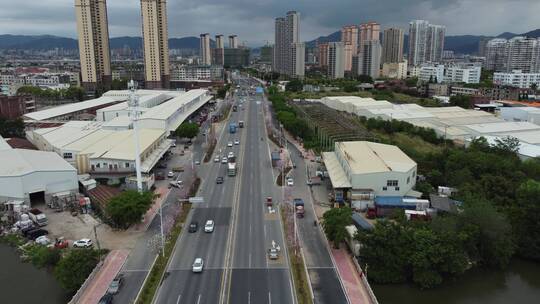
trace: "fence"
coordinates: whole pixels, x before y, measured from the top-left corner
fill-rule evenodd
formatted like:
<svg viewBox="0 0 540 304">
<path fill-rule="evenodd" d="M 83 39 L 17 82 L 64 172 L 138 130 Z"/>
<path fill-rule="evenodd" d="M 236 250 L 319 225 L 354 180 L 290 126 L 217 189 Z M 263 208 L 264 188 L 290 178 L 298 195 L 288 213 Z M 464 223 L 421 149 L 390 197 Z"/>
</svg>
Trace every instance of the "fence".
<svg viewBox="0 0 540 304">
<path fill-rule="evenodd" d="M 357 269 L 358 273 L 359 273 L 365 288 L 367 290 L 371 300 L 372 304 L 378 304 L 378 301 L 363 271 L 356 258 L 354 256 L 353 258 L 354 264 Z"/>
</svg>

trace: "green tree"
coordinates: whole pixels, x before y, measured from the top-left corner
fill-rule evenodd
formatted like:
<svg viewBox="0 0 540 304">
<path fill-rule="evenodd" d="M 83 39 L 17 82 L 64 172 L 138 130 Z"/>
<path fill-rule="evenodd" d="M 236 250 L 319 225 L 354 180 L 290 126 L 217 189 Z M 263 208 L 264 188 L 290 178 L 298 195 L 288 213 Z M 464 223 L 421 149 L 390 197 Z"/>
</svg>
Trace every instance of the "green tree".
<svg viewBox="0 0 540 304">
<path fill-rule="evenodd" d="M 61 257 L 60 250 L 55 248 L 49 248 L 45 246 L 39 245 L 33 245 L 26 250 L 27 254 L 32 264 L 39 268 L 49 267 L 53 267 L 59 262 Z"/>
<path fill-rule="evenodd" d="M 356 81 L 357 80 L 362 83 L 372 83 L 374 82 L 372 77 L 368 75 L 359 75 L 356 77 Z"/>
<path fill-rule="evenodd" d="M 25 130 L 24 122 L 21 117 L 14 120 L 10 120 L 2 117 L 0 115 L 0 135 L 5 138 L 9 138 L 14 137 L 24 138 Z"/>
<path fill-rule="evenodd" d="M 54 275 L 57 280 L 64 289 L 70 292 L 74 292 L 78 290 L 95 267 L 99 261 L 99 256 L 98 251 L 91 249 L 75 249 L 70 251 L 58 263 L 54 271 Z"/>
<path fill-rule="evenodd" d="M 286 84 L 285 90 L 289 92 L 301 92 L 303 89 L 303 82 L 298 79 L 293 79 Z"/>
<path fill-rule="evenodd" d="M 142 217 L 150 207 L 155 197 L 154 193 L 150 192 L 146 192 L 140 193 L 136 191 L 126 191 L 111 199 L 106 208 L 106 213 L 111 220 L 113 225 L 125 229 L 129 228 L 132 224 L 139 223 Z"/>
<path fill-rule="evenodd" d="M 199 126 L 195 123 L 183 122 L 175 132 L 175 134 L 179 137 L 184 138 L 188 138 L 190 139 L 196 137 L 199 132 Z"/>
<path fill-rule="evenodd" d="M 514 229 L 518 244 L 518 252 L 521 257 L 540 261 L 540 182 L 533 180 L 527 180 L 517 189 L 517 206 L 514 207 L 513 216 Z"/>
<path fill-rule="evenodd" d="M 333 208 L 325 212 L 323 216 L 322 226 L 329 240 L 333 242 L 335 247 L 339 248 L 340 243 L 341 243 L 345 240 L 347 236 L 347 232 L 345 227 L 352 223 L 352 209 L 348 207 L 344 207 L 340 208 Z"/>
<path fill-rule="evenodd" d="M 468 109 L 472 108 L 472 101 L 470 96 L 466 95 L 456 95 L 450 97 L 450 104 L 453 106 L 458 106 L 463 108 Z"/>
<path fill-rule="evenodd" d="M 111 83 L 111 89 L 114 90 L 123 90 L 127 89 L 127 85 L 128 81 L 127 79 L 113 79 Z"/>
</svg>

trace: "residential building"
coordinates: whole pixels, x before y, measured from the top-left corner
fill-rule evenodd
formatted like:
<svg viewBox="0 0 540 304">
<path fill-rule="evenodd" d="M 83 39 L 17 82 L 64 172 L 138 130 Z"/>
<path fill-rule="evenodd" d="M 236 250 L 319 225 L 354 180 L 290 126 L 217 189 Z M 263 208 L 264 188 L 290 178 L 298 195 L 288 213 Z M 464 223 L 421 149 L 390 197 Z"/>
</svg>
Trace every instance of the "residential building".
<svg viewBox="0 0 540 304">
<path fill-rule="evenodd" d="M 380 24 L 379 24 L 375 22 L 369 22 L 367 23 L 361 24 L 359 30 L 359 39 L 358 43 L 360 44 L 364 41 L 380 40 Z"/>
<path fill-rule="evenodd" d="M 291 47 L 292 63 L 292 75 L 293 75 L 298 78 L 303 78 L 305 74 L 305 55 L 306 51 L 305 47 L 305 43 L 293 43 Z"/>
<path fill-rule="evenodd" d="M 228 37 L 229 41 L 229 48 L 238 48 L 239 46 L 239 41 L 237 35 L 231 35 Z"/>
<path fill-rule="evenodd" d="M 224 68 L 236 68 L 245 67 L 249 66 L 250 62 L 250 48 L 241 47 L 239 48 L 224 48 Z"/>
<path fill-rule="evenodd" d="M 297 44 L 300 42 L 299 35 L 299 26 L 300 14 L 294 11 L 289 11 L 285 17 L 276 18 L 275 23 L 275 33 L 274 56 L 273 67 L 274 71 L 293 77 L 303 77 L 304 73 L 300 71 L 301 66 L 298 65 L 298 56 L 300 56 L 297 51 L 301 46 Z"/>
<path fill-rule="evenodd" d="M 220 34 L 219 34 L 215 36 L 215 40 L 216 46 L 217 49 L 221 49 L 225 48 L 224 45 L 224 36 Z"/>
<path fill-rule="evenodd" d="M 326 68 L 328 65 L 328 54 L 329 44 L 327 43 L 322 43 L 318 45 L 319 55 L 318 61 L 319 65 L 319 67 L 324 68 Z"/>
<path fill-rule="evenodd" d="M 403 59 L 404 31 L 398 28 L 389 28 L 384 30 L 383 39 L 383 45 L 381 63 L 402 63 Z"/>
<path fill-rule="evenodd" d="M 106 0 L 75 0 L 75 8 L 77 24 L 79 50 L 82 84 L 85 89 L 89 91 L 94 91 L 99 88 L 102 90 L 108 90 L 112 81 L 108 25 L 107 8 Z"/>
<path fill-rule="evenodd" d="M 471 96 L 480 94 L 479 93 L 479 89 L 473 88 L 463 87 L 457 86 L 453 86 L 451 87 L 450 88 L 450 94 L 451 96 L 462 95 L 466 95 Z"/>
<path fill-rule="evenodd" d="M 536 86 L 536 88 L 540 88 L 540 73 L 524 73 L 520 70 L 515 70 L 510 73 L 506 73 L 498 72 L 494 73 L 493 78 L 493 83 L 500 85 L 506 85 L 515 87 L 520 88 L 531 88 L 532 86 Z"/>
<path fill-rule="evenodd" d="M 499 72 L 511 72 L 514 70 L 520 70 L 524 73 L 540 73 L 540 38 L 530 38 L 518 36 L 508 40 L 499 38 L 493 39 L 488 42 L 486 46 L 487 57 L 486 62 L 486 67 L 487 69 Z"/>
<path fill-rule="evenodd" d="M 344 78 L 344 69 L 345 65 L 344 50 L 344 46 L 342 42 L 329 42 L 328 45 L 328 67 L 327 74 L 329 78 L 334 79 Z"/>
<path fill-rule="evenodd" d="M 344 26 L 341 30 L 341 41 L 344 45 L 344 49 L 345 69 L 346 72 L 352 72 L 352 57 L 358 53 L 358 27 L 355 25 L 351 25 L 349 26 Z"/>
<path fill-rule="evenodd" d="M 149 89 L 170 88 L 170 83 L 169 50 L 168 43 L 168 34 L 167 15 L 166 0 L 141 0 L 142 31 L 143 37 L 143 47 L 145 71 L 145 87 Z"/>
<path fill-rule="evenodd" d="M 211 57 L 210 40 L 210 34 L 206 33 L 200 35 L 200 50 L 201 64 L 204 65 L 211 65 L 212 63 Z"/>
<path fill-rule="evenodd" d="M 215 65 L 209 66 L 201 66 L 185 65 L 174 67 L 171 70 L 171 81 L 201 81 L 199 80 L 214 81 L 223 80 L 223 67 Z"/>
<path fill-rule="evenodd" d="M 260 52 L 260 61 L 261 63 L 270 64 L 272 63 L 273 55 L 273 47 L 268 45 L 266 46 L 261 47 Z"/>
<path fill-rule="evenodd" d="M 366 40 L 361 42 L 360 52 L 358 55 L 358 75 L 366 75 L 371 77 L 374 79 L 380 77 L 380 66 L 381 50 L 381 46 L 379 40 Z"/>
<path fill-rule="evenodd" d="M 334 152 L 323 152 L 323 159 L 334 191 L 338 192 L 336 196 L 349 199 L 354 206 L 354 201 L 372 201 L 377 197 L 402 197 L 410 195 L 416 183 L 417 171 L 417 164 L 396 146 L 364 141 L 355 142 L 336 142 Z"/>
<path fill-rule="evenodd" d="M 0 95 L 0 117 L 9 119 L 13 119 L 22 118 L 23 114 L 29 113 L 35 111 L 35 103 L 34 99 L 30 96 L 6 96 Z"/>
<path fill-rule="evenodd" d="M 410 22 L 409 27 L 409 48 L 408 61 L 411 66 L 419 65 L 426 62 L 441 62 L 444 48 L 445 32 L 445 27 L 443 26 L 429 24 L 429 22 L 424 20 L 415 20 Z"/>
<path fill-rule="evenodd" d="M 481 74 L 481 67 L 473 65 L 451 65 L 447 66 L 440 64 L 423 64 L 420 68 L 419 74 L 418 76 L 419 80 L 426 82 L 449 83 L 479 83 Z"/>
<path fill-rule="evenodd" d="M 396 79 L 403 79 L 407 78 L 407 62 L 408 61 L 404 60 L 401 62 L 391 63 L 383 63 L 382 74 L 383 77 L 391 78 Z"/>
</svg>

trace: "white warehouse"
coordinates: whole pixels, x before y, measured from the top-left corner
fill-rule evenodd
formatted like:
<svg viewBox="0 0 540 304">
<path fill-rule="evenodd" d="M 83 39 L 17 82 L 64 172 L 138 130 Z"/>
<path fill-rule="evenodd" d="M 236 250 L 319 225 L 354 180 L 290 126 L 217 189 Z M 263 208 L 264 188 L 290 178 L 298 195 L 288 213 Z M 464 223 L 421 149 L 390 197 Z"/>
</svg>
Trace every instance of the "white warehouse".
<svg viewBox="0 0 540 304">
<path fill-rule="evenodd" d="M 4 202 L 10 200 L 22 200 L 29 204 L 41 202 L 49 202 L 55 194 L 78 193 L 78 187 L 77 170 L 55 153 L 49 152 L 19 149 L 12 149 L 4 145 L 0 145 L 0 158 L 2 161 L 0 168 L 0 202 Z M 0 137 L 0 143 L 5 141 Z"/>
</svg>

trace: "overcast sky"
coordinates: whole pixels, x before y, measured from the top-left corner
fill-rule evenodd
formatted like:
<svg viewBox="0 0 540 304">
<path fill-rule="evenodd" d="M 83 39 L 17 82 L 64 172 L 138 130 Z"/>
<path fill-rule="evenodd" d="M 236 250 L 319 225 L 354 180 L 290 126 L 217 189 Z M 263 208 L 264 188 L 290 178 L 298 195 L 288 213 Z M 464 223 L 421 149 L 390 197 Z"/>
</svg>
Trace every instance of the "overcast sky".
<svg viewBox="0 0 540 304">
<path fill-rule="evenodd" d="M 447 25 L 447 34 L 473 34 L 496 35 L 505 31 L 521 33 L 540 27 L 540 0 L 168 0 L 169 33 L 170 37 L 196 36 L 204 32 L 226 34 L 238 34 L 241 41 L 246 41 L 250 45 L 259 45 L 267 41 L 273 41 L 273 18 L 283 15 L 290 10 L 298 10 L 301 14 L 301 40 L 310 40 L 333 32 L 343 25 L 360 23 L 373 20 L 381 23 L 382 27 L 399 26 L 406 29 L 409 21 L 413 19 L 423 19 L 435 24 Z M 76 38 L 74 10 L 74 0 L 0 0 L 0 34 L 49 34 Z M 108 0 L 110 37 L 125 36 L 140 36 L 140 23 L 139 0 Z"/>
</svg>

